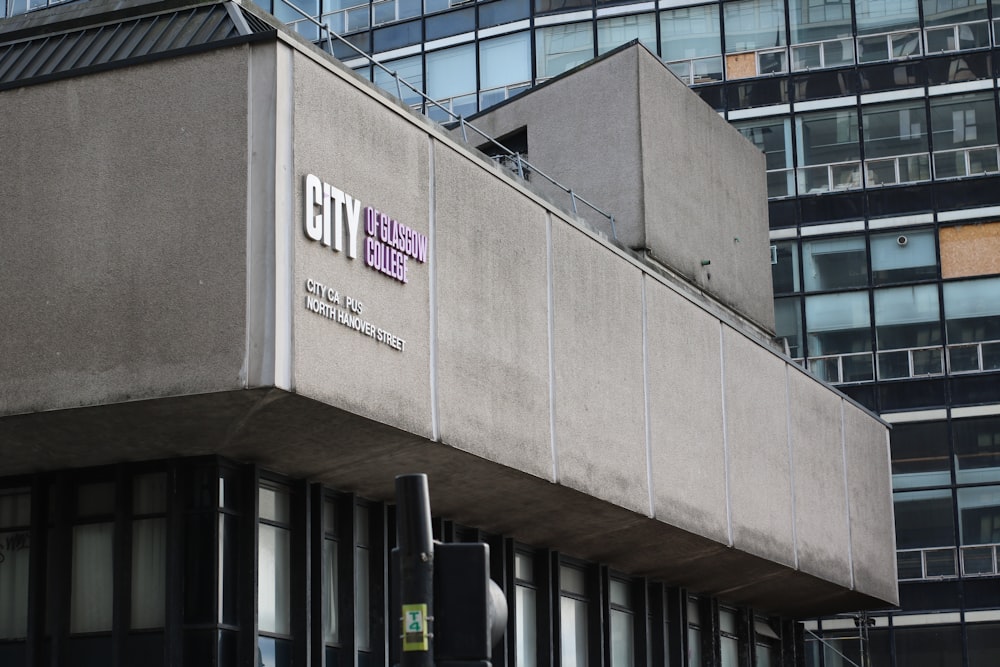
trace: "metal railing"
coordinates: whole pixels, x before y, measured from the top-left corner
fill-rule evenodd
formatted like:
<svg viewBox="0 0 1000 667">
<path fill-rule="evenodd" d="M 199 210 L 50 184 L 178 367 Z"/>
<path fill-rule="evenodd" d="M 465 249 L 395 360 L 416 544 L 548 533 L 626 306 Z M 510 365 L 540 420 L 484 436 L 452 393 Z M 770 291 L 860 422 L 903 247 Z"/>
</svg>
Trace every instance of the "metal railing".
<svg viewBox="0 0 1000 667">
<path fill-rule="evenodd" d="M 457 122 L 464 142 L 469 143 L 468 134 L 470 130 L 481 137 L 501 154 L 521 162 L 520 156 L 489 135 L 465 120 L 464 115 L 455 113 L 450 109 L 430 98 L 396 73 L 389 69 L 329 28 L 325 23 L 321 23 L 288 0 L 279 0 L 285 5 L 318 27 L 322 36 L 321 40 L 326 46 L 331 56 L 334 54 L 333 39 L 347 46 L 349 50 L 392 77 L 396 86 L 396 97 L 402 99 L 403 86 L 421 98 L 422 102 L 418 105 L 425 115 L 437 114 L 443 112 L 445 118 L 450 118 L 452 122 Z M 569 196 L 572 210 L 575 215 L 579 215 L 579 206 L 583 205 L 608 221 L 612 238 L 617 241 L 616 225 L 614 216 L 606 212 L 541 170 L 536 166 L 526 162 L 522 164 L 534 174 L 545 180 Z"/>
</svg>

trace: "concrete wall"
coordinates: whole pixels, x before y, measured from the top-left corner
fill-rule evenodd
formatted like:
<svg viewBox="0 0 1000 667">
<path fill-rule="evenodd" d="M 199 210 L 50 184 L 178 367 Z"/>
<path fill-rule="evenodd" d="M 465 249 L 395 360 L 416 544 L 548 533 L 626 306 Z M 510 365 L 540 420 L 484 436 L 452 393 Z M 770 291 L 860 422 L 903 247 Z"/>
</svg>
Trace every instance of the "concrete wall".
<svg viewBox="0 0 1000 667">
<path fill-rule="evenodd" d="M 702 307 L 681 284 L 666 278 L 580 224 L 492 164 L 473 155 L 376 92 L 306 56 L 295 53 L 293 64 L 296 126 L 293 175 L 297 204 L 285 228 L 291 230 L 295 391 L 600 500 L 758 558 L 848 586 L 863 580 L 855 571 L 878 571 L 864 583 L 892 600 L 894 551 L 869 538 L 892 529 L 885 426 L 769 349 L 744 329 L 739 318 Z M 301 184 L 306 173 L 314 173 L 430 236 L 429 262 L 410 265 L 411 281 L 404 285 L 314 243 L 304 233 Z M 308 277 L 327 282 L 364 303 L 364 317 L 408 340 L 402 353 L 305 308 Z M 869 461 L 864 481 L 855 480 L 857 455 Z M 862 542 L 866 563 L 855 562 Z M 769 300 L 769 282 L 758 291 Z"/>
<path fill-rule="evenodd" d="M 1 92 L 0 97 L 0 203 L 0 306 L 4 352 L 0 357 L 0 415 L 240 387 L 246 343 L 247 48 L 243 47 Z"/>
<path fill-rule="evenodd" d="M 774 318 L 771 294 L 765 170 L 763 156 L 640 44 L 589 63 L 567 76 L 561 77 L 472 118 L 472 125 L 498 138 L 526 126 L 530 162 L 615 217 L 618 240 L 627 247 L 646 252 L 758 324 L 773 332 Z M 569 198 L 542 178 L 532 177 L 531 186 L 565 209 L 570 206 Z M 610 223 L 583 206 L 578 214 L 610 237 Z M 484 143 L 475 132 L 466 131 L 472 146 Z"/>
</svg>

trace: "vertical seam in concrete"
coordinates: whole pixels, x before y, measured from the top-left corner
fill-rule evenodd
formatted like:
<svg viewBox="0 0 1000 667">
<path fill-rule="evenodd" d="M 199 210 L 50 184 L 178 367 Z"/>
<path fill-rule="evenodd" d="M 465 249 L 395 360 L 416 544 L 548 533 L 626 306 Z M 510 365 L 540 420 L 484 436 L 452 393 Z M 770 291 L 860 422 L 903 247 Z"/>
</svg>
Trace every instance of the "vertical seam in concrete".
<svg viewBox="0 0 1000 667">
<path fill-rule="evenodd" d="M 432 432 L 432 438 L 435 442 L 440 440 L 438 377 L 438 339 L 436 258 L 437 254 L 436 243 L 435 214 L 435 183 L 434 138 L 428 134 L 428 231 L 431 250 L 428 262 L 429 302 L 429 366 Z"/>
<path fill-rule="evenodd" d="M 552 467 L 552 481 L 556 484 L 559 480 L 559 461 L 556 430 L 556 383 L 554 341 L 554 271 L 552 225 L 551 213 L 546 212 L 546 245 L 547 279 L 548 338 L 550 425 L 550 443 Z"/>
<path fill-rule="evenodd" d="M 723 322 L 719 321 L 719 330 L 720 376 L 722 423 L 723 441 L 725 498 L 728 546 L 734 546 L 729 466 L 728 431 L 728 418 L 726 400 L 726 372 L 724 334 L 725 326 Z"/>
<path fill-rule="evenodd" d="M 652 452 L 649 377 L 648 330 L 647 303 L 647 283 L 648 279 L 645 274 L 641 274 L 642 341 L 643 387 L 644 401 L 646 461 L 649 504 L 648 517 L 655 518 L 655 511 L 653 479 L 653 461 Z"/>
<path fill-rule="evenodd" d="M 855 578 L 853 552 L 853 544 L 851 510 L 848 475 L 848 465 L 845 418 L 845 401 L 841 398 L 840 409 L 840 420 L 841 442 L 842 450 L 844 487 L 845 495 L 845 506 L 848 535 L 848 558 L 850 574 L 850 586 L 851 590 L 855 590 Z"/>
<path fill-rule="evenodd" d="M 797 534 L 797 512 L 795 486 L 795 465 L 791 414 L 792 410 L 791 390 L 790 383 L 789 366 L 786 362 L 784 366 L 785 376 L 785 388 L 786 392 L 785 399 L 786 430 L 787 438 L 789 470 L 791 510 L 791 527 L 793 550 L 794 568 L 799 569 L 799 558 Z"/>
<path fill-rule="evenodd" d="M 291 171 L 294 161 L 294 149 L 292 137 L 294 73 L 293 60 L 288 49 L 279 44 L 274 55 L 277 59 L 276 74 L 276 110 L 275 219 L 275 253 L 276 257 L 275 286 L 275 386 L 292 391 L 293 350 L 292 346 L 293 326 L 292 304 L 294 292 L 292 281 L 293 272 L 294 220 L 294 177 Z"/>
<path fill-rule="evenodd" d="M 254 173 L 252 163 L 254 143 L 254 73 L 252 50 L 247 47 L 247 104 L 246 203 L 245 219 L 246 223 L 246 248 L 245 333 L 243 366 L 240 371 L 240 381 L 243 388 L 250 388 L 250 362 L 252 338 L 252 318 L 254 314 L 252 295 L 254 286 L 253 235 L 253 179 Z"/>
</svg>

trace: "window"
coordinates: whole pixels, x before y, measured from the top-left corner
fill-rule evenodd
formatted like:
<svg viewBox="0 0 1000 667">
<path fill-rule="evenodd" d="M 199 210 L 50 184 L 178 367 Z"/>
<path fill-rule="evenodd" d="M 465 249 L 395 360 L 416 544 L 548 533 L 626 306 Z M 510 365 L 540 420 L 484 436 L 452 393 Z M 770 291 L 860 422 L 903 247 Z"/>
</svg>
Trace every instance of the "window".
<svg viewBox="0 0 1000 667">
<path fill-rule="evenodd" d="M 291 494 L 287 488 L 269 481 L 262 481 L 259 488 L 258 569 L 257 587 L 258 593 L 258 628 L 260 635 L 259 648 L 261 660 L 264 665 L 282 667 L 290 665 L 291 645 L 287 638 L 291 636 Z"/>
<path fill-rule="evenodd" d="M 110 632 L 112 628 L 114 562 L 113 557 L 115 486 L 113 482 L 82 483 L 77 487 L 76 522 L 72 531 L 72 552 L 70 626 L 70 633 Z"/>
<path fill-rule="evenodd" d="M 532 555 L 517 551 L 515 555 L 514 569 L 515 587 L 515 640 L 516 644 L 515 667 L 537 667 L 537 589 L 535 584 L 534 565 Z"/>
<path fill-rule="evenodd" d="M 792 293 L 800 291 L 798 248 L 796 242 L 792 241 L 776 242 L 773 247 L 772 264 L 772 277 L 773 289 L 776 294 Z"/>
<path fill-rule="evenodd" d="M 738 617 L 737 611 L 731 609 L 721 608 L 719 612 L 720 643 L 721 667 L 739 667 Z"/>
<path fill-rule="evenodd" d="M 733 124 L 741 133 L 748 140 L 764 153 L 767 173 L 768 198 L 784 197 L 795 194 L 792 154 L 791 122 L 789 118 L 775 120 L 761 120 L 737 122 Z"/>
<path fill-rule="evenodd" d="M 605 53 L 621 45 L 631 41 L 637 39 L 654 53 L 656 53 L 656 30 L 655 13 L 608 18 L 597 21 L 598 47 L 598 55 Z"/>
<path fill-rule="evenodd" d="M 798 194 L 809 194 L 862 187 L 858 122 L 856 111 L 852 108 L 803 114 L 796 117 L 798 172 Z"/>
<path fill-rule="evenodd" d="M 698 598 L 690 597 L 686 601 L 687 613 L 687 665 L 692 666 L 700 666 L 702 663 L 701 656 L 702 652 L 701 643 L 701 624 Z"/>
<path fill-rule="evenodd" d="M 527 89 L 531 83 L 530 33 L 526 31 L 482 41 L 479 43 L 480 69 L 481 108 L 489 107 Z"/>
<path fill-rule="evenodd" d="M 476 53 L 474 44 L 466 44 L 448 49 L 428 53 L 426 57 L 427 81 L 427 95 L 431 98 L 456 115 L 468 115 L 476 111 Z M 428 116 L 441 121 L 452 119 L 446 113 L 437 109 L 429 109 Z"/>
<path fill-rule="evenodd" d="M 790 0 L 789 5 L 792 51 L 792 71 L 799 71 L 817 68 L 835 67 L 854 64 L 854 47 L 851 17 L 851 4 L 849 0 Z"/>
<path fill-rule="evenodd" d="M 541 28 L 536 33 L 537 75 L 540 79 L 553 77 L 563 73 L 593 58 L 594 50 L 593 23 L 582 23 Z"/>
<path fill-rule="evenodd" d="M 634 612 L 630 582 L 612 577 L 609 581 L 610 625 L 611 658 L 610 667 L 634 667 L 635 663 L 634 636 Z"/>
<path fill-rule="evenodd" d="M 908 489 L 924 487 L 947 486 L 951 483 L 950 470 L 951 466 L 948 446 L 947 421 L 895 424 L 890 432 L 892 479 L 894 489 Z"/>
<path fill-rule="evenodd" d="M 775 306 L 776 337 L 785 339 L 789 349 L 789 355 L 793 358 L 801 358 L 805 355 L 802 345 L 802 325 L 801 298 L 789 298 L 775 299 Z"/>
<path fill-rule="evenodd" d="M 921 55 L 918 0 L 856 0 L 856 7 L 858 61 L 863 63 L 883 61 Z"/>
<path fill-rule="evenodd" d="M 374 68 L 374 83 L 381 88 L 396 96 L 408 105 L 416 105 L 421 103 L 423 97 L 418 93 L 423 91 L 423 56 L 417 55 L 384 63 L 385 67 L 391 72 L 395 72 L 401 82 L 397 85 L 396 77 L 379 67 Z M 404 84 L 410 84 L 411 88 Z"/>
<path fill-rule="evenodd" d="M 669 10 L 661 12 L 660 24 L 662 57 L 674 74 L 690 85 L 722 80 L 723 76 L 720 23 L 720 14 L 718 4 Z"/>
<path fill-rule="evenodd" d="M 864 236 L 854 236 L 803 242 L 803 250 L 804 285 L 806 291 L 813 291 L 839 289 L 854 287 L 862 287 L 868 285 L 867 255 Z"/>
<path fill-rule="evenodd" d="M 998 172 L 997 128 L 995 111 L 992 93 L 974 94 L 931 98 L 931 126 L 933 134 L 935 177 L 939 179 L 964 177 Z"/>
<path fill-rule="evenodd" d="M 874 379 L 871 352 L 870 312 L 867 292 L 853 292 L 811 296 L 806 298 L 806 323 L 808 354 L 811 359 L 809 366 L 815 375 L 829 382 L 845 382 L 866 381 Z M 813 359 L 817 357 L 828 357 L 825 359 Z"/>
<path fill-rule="evenodd" d="M 931 279 L 936 278 L 937 266 L 934 230 L 906 230 L 904 231 L 872 235 L 870 239 L 873 284 L 879 285 L 897 282 Z"/>
<path fill-rule="evenodd" d="M 355 613 L 355 643 L 358 650 L 367 653 L 372 650 L 371 625 L 371 559 L 370 510 L 368 506 L 357 504 L 354 509 L 355 563 L 354 581 Z"/>
<path fill-rule="evenodd" d="M 962 484 L 985 482 L 1000 482 L 1000 417 L 992 416 L 990 417 L 955 420 L 953 424 L 957 470 L 957 483 Z"/>
<path fill-rule="evenodd" d="M 1000 340 L 1000 277 L 945 283 L 943 287 L 948 343 L 952 344 L 983 341 Z"/>
<path fill-rule="evenodd" d="M 726 75 L 729 80 L 787 71 L 784 2 L 777 0 L 739 0 L 724 3 L 726 66 Z"/>
<path fill-rule="evenodd" d="M 955 545 L 954 527 L 952 518 L 953 506 L 951 489 L 898 492 L 894 493 L 894 509 L 897 549 L 909 549 Z"/>
<path fill-rule="evenodd" d="M 3 600 L 0 606 L 0 640 L 24 639 L 27 635 L 29 566 L 30 562 L 30 525 L 31 521 L 30 506 L 31 496 L 29 488 L 0 490 L 0 589 L 3 593 Z"/>
<path fill-rule="evenodd" d="M 327 655 L 326 664 L 336 664 L 336 647 L 340 642 L 340 622 L 338 606 L 339 600 L 339 574 L 337 505 L 333 499 L 326 497 L 323 501 L 323 515 L 322 580 L 323 638 Z"/>
<path fill-rule="evenodd" d="M 589 637 L 588 628 L 588 604 L 586 590 L 586 575 L 584 569 L 562 563 L 560 570 L 560 667 L 587 667 L 588 663 L 587 641 Z"/>
<path fill-rule="evenodd" d="M 1000 543 L 1000 486 L 986 486 L 982 487 L 958 488 L 957 493 L 960 522 L 959 527 L 961 545 L 992 544 Z"/>
<path fill-rule="evenodd" d="M 879 351 L 878 360 L 879 377 L 884 379 L 943 374 L 944 370 L 941 343 L 938 292 L 935 284 L 874 290 L 876 337 Z"/>
<path fill-rule="evenodd" d="M 869 186 L 889 185 L 930 180 L 930 169 L 924 104 L 922 100 L 884 105 L 875 105 L 862 108 L 864 135 L 866 181 Z"/>
<path fill-rule="evenodd" d="M 990 45 L 986 0 L 922 0 L 926 45 L 928 54 L 986 47 Z"/>
<path fill-rule="evenodd" d="M 166 564 L 167 546 L 166 503 L 167 476 L 165 472 L 136 475 L 133 480 L 132 558 L 131 577 L 131 615 L 130 628 L 135 629 L 161 628 L 165 625 L 166 597 Z"/>
<path fill-rule="evenodd" d="M 962 633 L 960 625 L 953 626 L 925 627 L 902 627 L 894 629 L 896 656 L 896 664 L 911 667 L 959 667 L 963 666 L 962 653 Z"/>
</svg>

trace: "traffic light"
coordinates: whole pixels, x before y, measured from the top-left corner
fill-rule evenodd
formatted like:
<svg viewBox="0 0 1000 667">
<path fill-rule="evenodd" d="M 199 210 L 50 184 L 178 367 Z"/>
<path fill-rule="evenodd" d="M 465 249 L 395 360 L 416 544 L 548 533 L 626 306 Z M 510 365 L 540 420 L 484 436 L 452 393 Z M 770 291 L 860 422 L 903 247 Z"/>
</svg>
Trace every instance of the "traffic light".
<svg viewBox="0 0 1000 667">
<path fill-rule="evenodd" d="M 507 619 L 507 602 L 502 590 L 489 576 L 489 546 L 484 543 L 436 543 L 431 540 L 430 513 L 426 476 L 421 474 L 396 477 L 398 547 L 392 553 L 394 576 L 392 594 L 392 659 L 403 667 L 491 667 L 492 647 L 503 637 Z"/>
</svg>

